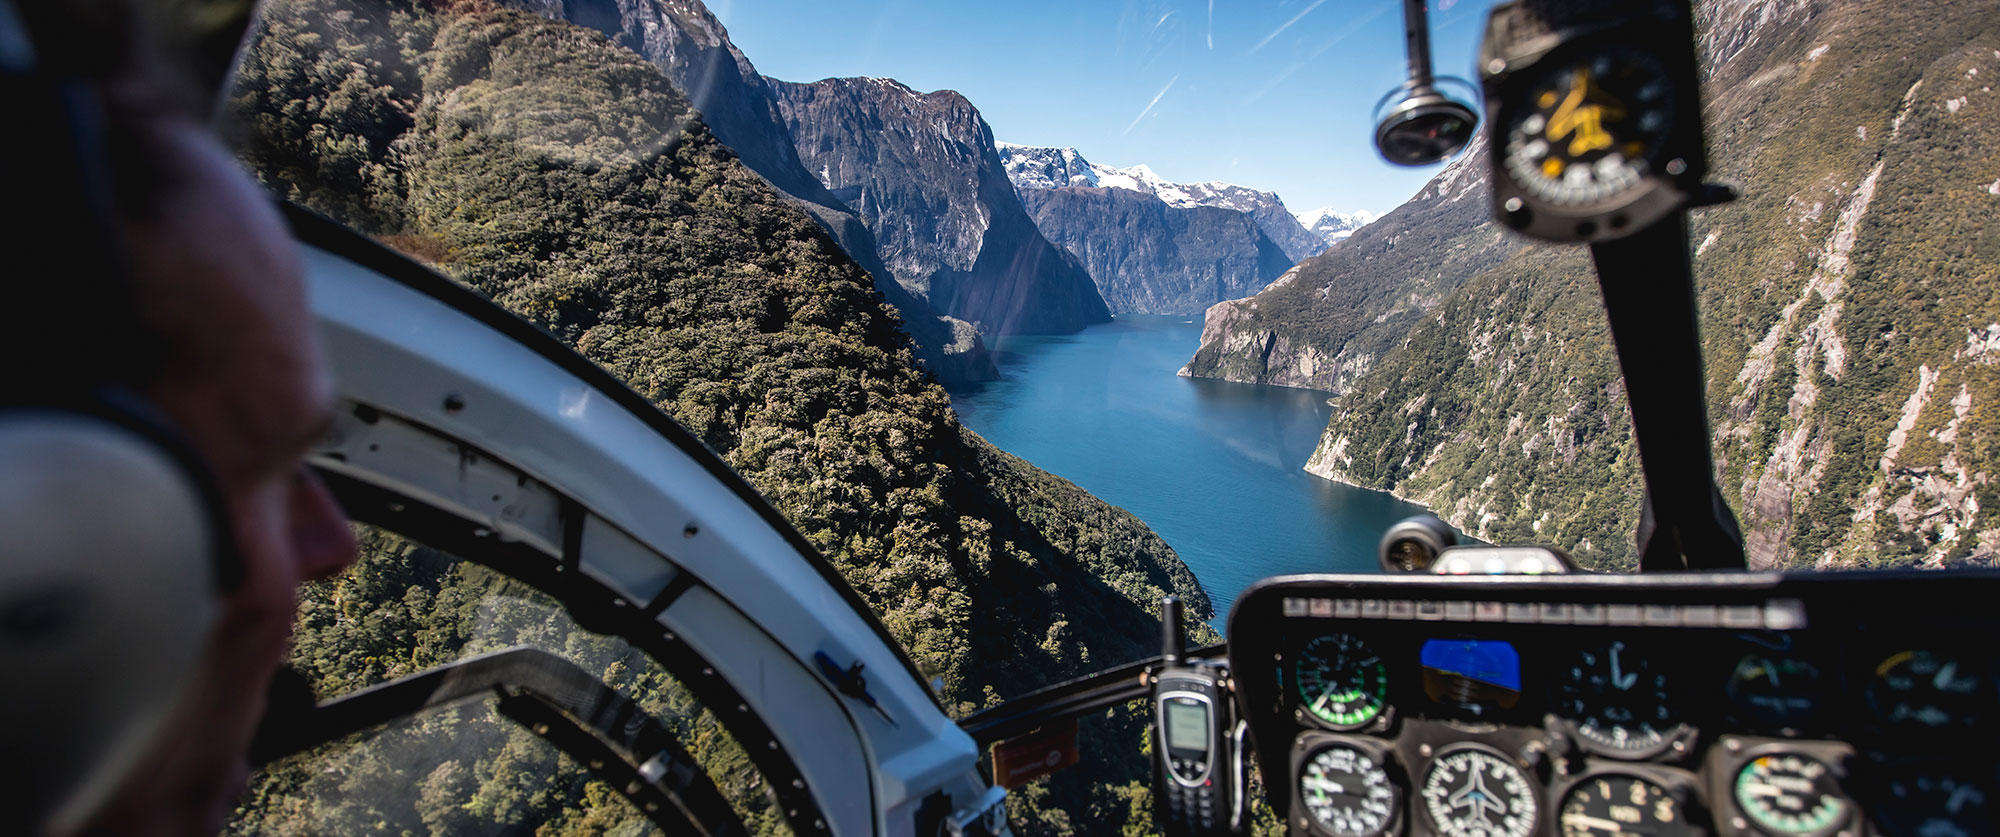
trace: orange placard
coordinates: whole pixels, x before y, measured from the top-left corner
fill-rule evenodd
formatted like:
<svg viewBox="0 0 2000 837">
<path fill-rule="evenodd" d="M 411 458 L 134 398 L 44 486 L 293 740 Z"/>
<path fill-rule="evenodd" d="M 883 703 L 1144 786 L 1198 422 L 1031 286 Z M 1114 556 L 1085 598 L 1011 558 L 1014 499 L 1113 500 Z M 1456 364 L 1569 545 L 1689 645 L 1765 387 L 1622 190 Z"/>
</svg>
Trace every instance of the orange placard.
<svg viewBox="0 0 2000 837">
<path fill-rule="evenodd" d="M 1078 760 L 1077 738 L 1078 730 L 1076 719 L 1065 721 L 993 744 L 991 750 L 996 785 L 1012 789 L 1075 764 Z"/>
</svg>

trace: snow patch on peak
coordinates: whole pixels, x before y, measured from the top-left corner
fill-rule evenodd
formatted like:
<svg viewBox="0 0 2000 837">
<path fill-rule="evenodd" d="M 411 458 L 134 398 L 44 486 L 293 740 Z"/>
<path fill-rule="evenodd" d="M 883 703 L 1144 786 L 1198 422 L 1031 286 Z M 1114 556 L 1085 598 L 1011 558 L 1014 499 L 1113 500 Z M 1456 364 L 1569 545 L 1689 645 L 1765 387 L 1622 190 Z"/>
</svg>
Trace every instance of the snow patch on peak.
<svg viewBox="0 0 2000 837">
<path fill-rule="evenodd" d="M 1085 186 L 1092 187 L 1100 185 L 1095 167 L 1082 157 L 1076 149 L 1028 146 L 996 141 L 995 146 L 1007 175 L 1017 189 L 1050 189 L 1071 186 Z"/>
<path fill-rule="evenodd" d="M 1079 186 L 1123 189 L 1153 196 L 1176 208 L 1210 206 L 1251 213 L 1262 206 L 1275 205 L 1282 209 L 1284 204 L 1275 194 L 1219 181 L 1185 184 L 1169 181 L 1143 163 L 1121 168 L 1088 162 L 1075 148 L 1038 147 L 995 142 L 1007 172 L 1017 189 L 1048 188 Z"/>
<path fill-rule="evenodd" d="M 1295 213 L 1295 217 L 1306 230 L 1329 244 L 1344 240 L 1362 227 L 1378 219 L 1379 214 L 1365 210 L 1350 212 L 1341 212 L 1331 207 L 1322 207 L 1308 212 Z"/>
</svg>

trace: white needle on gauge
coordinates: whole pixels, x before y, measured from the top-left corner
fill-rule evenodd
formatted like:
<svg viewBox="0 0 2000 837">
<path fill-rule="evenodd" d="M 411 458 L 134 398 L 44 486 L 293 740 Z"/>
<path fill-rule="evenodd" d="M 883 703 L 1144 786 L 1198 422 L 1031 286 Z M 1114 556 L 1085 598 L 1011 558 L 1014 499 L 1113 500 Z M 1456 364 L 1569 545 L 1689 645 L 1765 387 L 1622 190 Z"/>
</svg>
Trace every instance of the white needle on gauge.
<svg viewBox="0 0 2000 837">
<path fill-rule="evenodd" d="M 1338 782 L 1327 778 L 1307 776 L 1302 783 L 1309 788 L 1319 790 L 1333 794 L 1346 794 L 1345 787 Z"/>
<path fill-rule="evenodd" d="M 1614 642 L 1610 648 L 1611 679 L 1612 685 L 1621 690 L 1629 690 L 1636 682 L 1637 672 L 1626 673 L 1621 675 L 1619 661 L 1619 653 L 1623 646 L 1621 642 Z"/>
<path fill-rule="evenodd" d="M 1621 825 L 1617 822 L 1584 814 L 1566 814 L 1561 817 L 1565 826 L 1580 825 L 1587 828 L 1615 833 L 1621 833 Z"/>
</svg>

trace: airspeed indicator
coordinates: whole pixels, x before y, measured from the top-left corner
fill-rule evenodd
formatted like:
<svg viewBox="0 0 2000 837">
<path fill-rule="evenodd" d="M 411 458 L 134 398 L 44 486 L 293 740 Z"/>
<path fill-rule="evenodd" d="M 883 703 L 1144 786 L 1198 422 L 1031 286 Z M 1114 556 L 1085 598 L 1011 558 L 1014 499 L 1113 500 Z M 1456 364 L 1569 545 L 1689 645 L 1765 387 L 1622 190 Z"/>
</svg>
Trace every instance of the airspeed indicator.
<svg viewBox="0 0 2000 837">
<path fill-rule="evenodd" d="M 1401 808 L 1401 792 L 1391 780 L 1384 763 L 1350 745 L 1335 743 L 1327 746 L 1310 755 L 1299 772 L 1299 798 L 1316 826 L 1335 837 L 1378 837 L 1389 833 Z"/>
</svg>

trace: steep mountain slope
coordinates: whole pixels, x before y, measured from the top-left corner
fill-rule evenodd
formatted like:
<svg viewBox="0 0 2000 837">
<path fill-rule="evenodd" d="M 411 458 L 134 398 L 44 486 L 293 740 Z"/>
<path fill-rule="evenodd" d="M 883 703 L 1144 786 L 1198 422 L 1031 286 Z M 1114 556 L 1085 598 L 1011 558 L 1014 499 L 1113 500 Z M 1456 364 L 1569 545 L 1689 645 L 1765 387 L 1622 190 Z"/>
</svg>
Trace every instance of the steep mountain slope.
<svg viewBox="0 0 2000 837">
<path fill-rule="evenodd" d="M 1068 186 L 1116 188 L 1150 195 L 1175 208 L 1214 207 L 1249 214 L 1264 233 L 1283 250 L 1288 261 L 1293 263 L 1322 251 L 1327 242 L 1307 231 L 1276 194 L 1218 181 L 1186 184 L 1169 182 L 1143 164 L 1122 169 L 1088 162 L 1075 149 L 1016 145 L 1002 142 L 996 144 L 1004 164 L 1017 189 L 1046 189 Z"/>
<path fill-rule="evenodd" d="M 1272 242 L 1246 213 L 1208 206 L 1177 207 L 1143 194 L 1123 189 L 1078 187 L 1023 189 L 1019 196 L 1044 235 L 1082 260 L 1113 314 L 1135 313 L 1193 315 L 1220 300 L 1244 297 L 1264 287 L 1290 267 L 1292 261 Z"/>
<path fill-rule="evenodd" d="M 1372 212 L 1361 210 L 1349 213 L 1340 212 L 1330 207 L 1322 207 L 1313 211 L 1297 214 L 1297 220 L 1306 230 L 1321 239 L 1329 246 L 1343 240 L 1360 228 L 1376 220 L 1379 216 Z"/>
<path fill-rule="evenodd" d="M 1181 191 L 1171 203 L 1158 192 L 1101 185 L 1125 177 L 1116 170 L 1091 164 L 1073 149 L 996 144 L 1000 158 L 1027 211 L 1046 238 L 1082 259 L 1112 313 L 1196 314 L 1218 301 L 1246 296 L 1264 287 L 1294 262 L 1269 236 L 1248 211 L 1194 201 Z"/>
<path fill-rule="evenodd" d="M 2000 185 L 2000 109 L 1990 81 L 2000 70 L 2000 23 L 1984 10 L 1946 2 L 1790 1 L 1699 4 L 1714 177 L 1740 186 L 1742 200 L 1696 214 L 1692 226 L 1719 482 L 1740 514 L 1754 567 L 1992 562 L 2000 544 L 2000 525 L 1981 517 L 2000 497 L 1994 486 L 2000 371 L 1993 368 L 1993 335 L 2000 335 Z M 1481 538 L 1552 542 L 1601 567 L 1629 566 L 1639 484 L 1622 389 L 1582 250 L 1536 246 L 1514 252 L 1441 295 L 1424 317 L 1375 342 L 1385 348 L 1365 374 L 1329 384 L 1344 395 L 1308 471 L 1417 498 Z M 1321 311 L 1293 285 L 1243 304 L 1249 327 L 1297 335 Z M 1435 209 L 1449 171 L 1415 200 L 1328 253 L 1333 258 L 1390 230 L 1413 232 L 1399 215 Z M 1334 328 L 1312 348 L 1351 351 L 1368 329 Z M 1255 342 L 1225 323 L 1213 343 Z M 1282 293 L 1302 316 L 1272 318 Z"/>
<path fill-rule="evenodd" d="M 246 58 L 233 105 L 247 125 L 243 157 L 260 176 L 311 206 L 374 226 L 386 239 L 557 335 L 659 404 L 737 469 L 825 553 L 921 665 L 939 673 L 944 703 L 958 713 L 1157 648 L 1157 598 L 1176 592 L 1202 621 L 1212 612 L 1204 593 L 1170 548 L 1133 516 L 994 448 L 959 424 L 942 389 L 920 373 L 871 279 L 813 221 L 723 147 L 659 70 L 591 31 L 475 2 L 446 7 L 375 0 L 279 0 Z M 288 782 L 318 782 L 316 770 L 269 773 L 238 818 L 248 832 L 312 833 L 330 822 L 371 821 L 381 829 L 427 831 L 429 823 L 463 817 L 511 826 L 595 806 L 610 791 L 577 780 L 516 791 L 521 775 L 497 775 L 491 754 L 458 740 L 427 754 L 458 766 L 426 777 L 411 810 L 374 810 L 370 798 L 287 795 Z M 300 646 L 318 655 L 302 662 L 325 689 L 351 682 L 357 667 L 400 673 L 464 642 L 438 579 L 370 561 L 334 584 L 309 590 Z M 1065 778 L 1079 828 L 1117 831 L 1127 809 L 1114 787 L 1141 779 L 1143 768 L 1104 761 Z M 640 682 L 646 704 L 673 699 Z M 1139 727 L 1113 720 L 1129 742 Z M 712 730 L 695 739 L 708 758 Z M 381 641 L 383 654 L 349 645 Z M 393 564 L 402 551 L 372 551 Z"/>
<path fill-rule="evenodd" d="M 1180 374 L 1341 392 L 1370 368 L 1467 277 L 1497 264 L 1521 244 L 1487 222 L 1484 151 L 1478 148 L 1450 166 L 1407 203 L 1317 256 L 1300 263 L 1256 297 L 1220 303 L 1207 311 L 1201 346 Z"/>
<path fill-rule="evenodd" d="M 941 321 L 925 302 L 895 284 L 880 258 L 874 237 L 859 217 L 804 168 L 770 89 L 745 55 L 729 40 L 728 33 L 699 0 L 509 0 L 509 4 L 549 17 L 596 29 L 647 59 L 687 94 L 707 126 L 751 169 L 802 204 L 877 281 L 877 286 L 904 316 L 904 328 L 910 332 L 926 365 L 948 383 L 992 380 L 998 373 L 977 334 L 948 319 Z"/>
<path fill-rule="evenodd" d="M 802 158 L 819 179 L 853 207 L 875 233 L 884 260 L 897 281 L 941 312 L 977 323 L 984 332 L 993 334 L 1062 332 L 1109 320 L 1109 312 L 1081 263 L 1043 238 L 1021 206 L 996 154 L 990 129 L 971 104 L 952 90 L 922 94 L 888 79 L 828 79 L 809 84 L 769 80 Z"/>
</svg>

